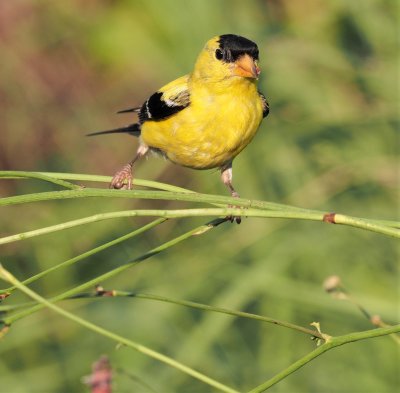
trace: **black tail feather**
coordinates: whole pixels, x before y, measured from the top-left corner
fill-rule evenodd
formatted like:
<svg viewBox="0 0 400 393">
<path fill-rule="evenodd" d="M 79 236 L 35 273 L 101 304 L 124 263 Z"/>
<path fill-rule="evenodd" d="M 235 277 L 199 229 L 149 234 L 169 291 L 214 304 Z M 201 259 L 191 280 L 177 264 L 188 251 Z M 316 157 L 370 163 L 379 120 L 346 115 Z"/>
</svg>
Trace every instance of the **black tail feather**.
<svg viewBox="0 0 400 393">
<path fill-rule="evenodd" d="M 133 107 L 135 108 L 130 108 L 122 110 L 115 112 L 118 114 L 133 112 L 137 112 L 136 113 L 140 112 L 141 108 L 142 107 Z"/>
<path fill-rule="evenodd" d="M 139 123 L 136 123 L 120 128 L 110 130 L 93 132 L 85 135 L 88 136 L 94 136 L 108 134 L 122 133 L 126 133 L 135 136 L 139 136 L 140 134 L 140 125 Z"/>
</svg>

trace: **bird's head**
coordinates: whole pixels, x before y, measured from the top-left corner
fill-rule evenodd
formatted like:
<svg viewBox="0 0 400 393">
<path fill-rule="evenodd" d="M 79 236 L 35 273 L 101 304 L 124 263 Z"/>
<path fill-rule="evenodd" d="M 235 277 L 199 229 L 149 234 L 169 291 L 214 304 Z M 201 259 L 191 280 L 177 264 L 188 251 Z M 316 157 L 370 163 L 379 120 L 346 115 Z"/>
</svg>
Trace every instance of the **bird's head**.
<svg viewBox="0 0 400 393">
<path fill-rule="evenodd" d="M 249 39 L 233 34 L 225 34 L 213 38 L 208 41 L 197 59 L 194 70 L 193 75 L 198 78 L 206 79 L 215 81 L 222 80 L 233 77 L 246 78 L 254 80 L 258 79 L 260 72 L 258 65 L 259 53 L 257 45 Z"/>
</svg>

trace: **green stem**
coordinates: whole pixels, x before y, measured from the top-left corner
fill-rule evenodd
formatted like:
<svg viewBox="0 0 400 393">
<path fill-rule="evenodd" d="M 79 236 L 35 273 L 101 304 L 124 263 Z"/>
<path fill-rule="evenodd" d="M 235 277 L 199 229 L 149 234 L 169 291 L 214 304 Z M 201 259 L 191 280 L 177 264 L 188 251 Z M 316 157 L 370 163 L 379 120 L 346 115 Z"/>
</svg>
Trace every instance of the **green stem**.
<svg viewBox="0 0 400 393">
<path fill-rule="evenodd" d="M 207 305 L 195 302 L 174 299 L 152 294 L 147 294 L 131 292 L 111 290 L 109 291 L 82 293 L 77 294 L 64 299 L 64 300 L 85 299 L 102 299 L 110 297 L 127 297 L 144 299 L 157 301 L 184 306 L 205 311 L 219 313 L 234 316 L 239 318 L 243 318 L 255 320 L 281 326 L 309 335 L 314 339 L 315 338 L 325 340 L 327 337 L 316 330 L 305 328 L 304 327 L 287 322 L 264 316 L 245 312 Z M 5 313 L 34 305 L 34 302 L 27 302 L 6 306 L 0 306 L 0 312 Z"/>
<path fill-rule="evenodd" d="M 67 229 L 74 227 L 104 220 L 125 217 L 138 217 L 147 216 L 168 218 L 172 218 L 212 216 L 216 217 L 227 216 L 241 216 L 265 218 L 274 218 L 295 219 L 319 221 L 323 221 L 325 215 L 317 212 L 313 213 L 298 211 L 278 211 L 249 209 L 225 208 L 201 208 L 199 209 L 159 210 L 131 210 L 105 213 L 101 213 L 51 226 L 9 236 L 0 238 L 0 245 L 29 238 L 54 232 Z M 359 228 L 395 237 L 400 239 L 400 230 L 371 222 L 362 219 L 341 215 L 336 215 L 335 223 Z"/>
<path fill-rule="evenodd" d="M 395 237 L 400 238 L 400 230 L 395 227 L 390 227 L 371 221 L 344 215 L 342 214 L 335 214 L 335 224 L 345 225 L 365 229 L 371 231 L 377 232 L 391 236 Z"/>
<path fill-rule="evenodd" d="M 67 260 L 61 263 L 39 273 L 21 282 L 25 285 L 29 284 L 50 273 L 61 268 L 64 268 L 73 264 L 83 259 L 93 255 L 110 247 L 118 244 L 142 233 L 166 221 L 165 217 L 155 220 L 144 226 L 118 238 L 92 249 L 77 256 Z M 12 287 L 0 291 L 0 293 L 8 293 L 12 292 L 16 288 Z"/>
<path fill-rule="evenodd" d="M 71 180 L 82 181 L 104 182 L 108 183 L 111 181 L 111 177 L 107 176 L 82 174 L 66 173 L 39 172 L 9 171 L 0 171 L 0 178 L 25 178 L 34 177 L 37 175 L 42 175 L 51 178 Z M 143 186 L 161 190 L 169 191 L 177 193 L 183 193 L 197 195 L 197 199 L 194 201 L 203 202 L 197 200 L 202 194 L 195 193 L 194 191 L 179 187 L 163 183 L 139 179 L 134 178 L 133 184 L 139 186 Z M 254 207 L 281 210 L 285 210 L 288 206 L 281 204 L 269 202 L 253 201 Z M 128 194 L 120 194 L 119 197 L 134 197 L 128 190 Z M 228 201 L 232 201 L 231 197 L 222 197 L 225 201 L 224 203 L 231 203 Z M 304 211 L 312 211 L 310 210 L 301 208 L 291 207 L 293 209 Z M 119 192 L 125 190 L 103 190 L 110 192 Z M 221 196 L 213 195 L 209 195 L 212 197 L 218 198 Z M 239 198 L 235 198 L 232 202 L 237 202 Z M 17 199 L 16 203 L 24 203 Z M 45 198 L 50 197 L 42 194 L 41 195 Z M 117 194 L 107 196 L 118 196 Z M 67 196 L 68 198 L 72 198 L 74 196 Z M 247 199 L 247 203 L 252 202 Z M 0 206 L 5 202 L 0 202 Z M 7 203 L 14 202 L 9 200 Z M 37 199 L 34 201 L 38 201 L 42 199 Z M 97 196 L 105 196 L 103 195 L 94 195 Z"/>
<path fill-rule="evenodd" d="M 83 293 L 67 298 L 70 299 L 77 299 L 94 298 L 98 299 L 111 296 L 112 297 L 128 297 L 146 299 L 175 304 L 205 311 L 209 311 L 238 317 L 256 320 L 277 325 L 301 332 L 319 339 L 325 340 L 325 336 L 316 330 L 309 329 L 304 327 L 268 317 L 250 313 L 223 308 L 221 307 L 211 306 L 195 302 L 180 300 L 152 294 L 147 294 L 113 290 L 111 291 L 104 291 L 104 295 L 97 293 Z"/>
<path fill-rule="evenodd" d="M 98 276 L 51 299 L 49 299 L 53 302 L 65 299 L 89 288 L 93 288 L 100 283 L 114 276 L 163 251 L 171 247 L 192 236 L 202 235 L 225 221 L 224 219 L 217 219 L 211 221 L 208 223 L 195 228 L 143 254 L 120 266 Z M 32 307 L 17 313 L 16 313 L 2 321 L 5 325 L 10 325 L 16 321 L 41 309 L 43 306 L 39 304 Z"/>
<path fill-rule="evenodd" d="M 75 322 L 84 327 L 94 332 L 110 339 L 118 343 L 121 343 L 133 349 L 183 372 L 221 391 L 229 393 L 238 393 L 238 391 L 231 388 L 195 370 L 167 356 L 153 350 L 145 346 L 135 342 L 117 334 L 100 327 L 57 306 L 39 295 L 24 285 L 0 265 L 0 278 L 10 283 L 43 306 L 48 308 L 70 320 Z"/>
<path fill-rule="evenodd" d="M 110 183 L 112 178 L 109 176 L 68 173 L 44 172 L 13 171 L 0 171 L 0 178 L 7 179 L 11 179 L 20 178 L 24 179 L 33 178 L 37 178 L 58 184 L 56 179 L 68 180 Z M 183 188 L 159 182 L 139 179 L 133 179 L 133 185 L 147 187 L 167 191 L 180 192 L 193 193 L 193 191 Z M 73 188 L 81 188 L 80 186 L 76 186 Z"/>
<path fill-rule="evenodd" d="M 32 301 L 28 301 L 30 302 L 19 303 L 10 305 L 0 305 L 0 315 L 15 311 L 16 310 L 36 305 L 36 302 Z M 0 319 L 0 323 L 3 323 L 1 317 Z M 2 291 L 2 293 L 5 292 L 7 291 Z"/>
<path fill-rule="evenodd" d="M 252 389 L 247 393 L 258 393 L 263 392 L 279 382 L 311 361 L 327 351 L 342 345 L 352 342 L 383 336 L 400 332 L 400 325 L 395 325 L 395 326 L 370 330 L 334 337 L 332 337 L 326 342 L 291 365 L 290 366 L 262 384 Z"/>
<path fill-rule="evenodd" d="M 11 171 L 0 171 L 0 178 L 11 178 L 9 179 L 17 178 L 29 178 L 42 180 L 48 182 L 62 186 L 68 189 L 72 189 L 72 190 L 81 188 L 81 186 L 73 184 L 51 175 L 50 173 L 38 172 Z"/>
<path fill-rule="evenodd" d="M 143 199 L 160 200 L 183 201 L 203 203 L 220 204 L 233 205 L 241 207 L 278 210 L 288 211 L 317 212 L 319 211 L 290 206 L 271 202 L 260 201 L 217 195 L 213 195 L 196 193 L 164 191 L 144 190 L 119 190 L 91 188 L 82 188 L 75 190 L 52 191 L 28 194 L 4 198 L 0 199 L 0 206 L 14 205 L 19 204 L 52 200 L 81 198 L 94 197 L 109 197 L 126 198 Z"/>
<path fill-rule="evenodd" d="M 229 215 L 255 217 L 284 218 L 289 218 L 306 219 L 322 221 L 323 214 L 314 214 L 293 212 L 284 212 L 264 211 L 249 209 L 243 210 L 232 208 L 204 208 L 202 209 L 159 210 L 132 210 L 104 213 L 100 213 L 90 216 L 30 231 L 0 238 L 0 245 L 46 234 L 78 226 L 101 221 L 110 219 L 132 217 L 143 217 L 143 216 L 171 218 L 214 216 L 225 216 Z"/>
</svg>

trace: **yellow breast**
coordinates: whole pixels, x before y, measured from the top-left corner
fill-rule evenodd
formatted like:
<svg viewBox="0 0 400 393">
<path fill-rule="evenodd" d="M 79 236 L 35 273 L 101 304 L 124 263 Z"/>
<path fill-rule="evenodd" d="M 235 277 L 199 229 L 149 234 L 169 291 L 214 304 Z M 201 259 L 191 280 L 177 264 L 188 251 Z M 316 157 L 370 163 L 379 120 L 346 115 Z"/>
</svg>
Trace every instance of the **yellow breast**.
<svg viewBox="0 0 400 393">
<path fill-rule="evenodd" d="M 143 142 L 150 147 L 161 150 L 169 159 L 177 164 L 197 169 L 208 169 L 222 166 L 229 162 L 247 146 L 254 136 L 262 120 L 262 104 L 258 94 L 255 82 L 242 78 L 236 78 L 229 81 L 229 85 L 221 83 L 215 86 L 204 86 L 200 83 L 190 85 L 190 105 L 186 108 L 169 118 L 159 121 L 147 121 L 142 126 L 141 137 Z"/>
</svg>

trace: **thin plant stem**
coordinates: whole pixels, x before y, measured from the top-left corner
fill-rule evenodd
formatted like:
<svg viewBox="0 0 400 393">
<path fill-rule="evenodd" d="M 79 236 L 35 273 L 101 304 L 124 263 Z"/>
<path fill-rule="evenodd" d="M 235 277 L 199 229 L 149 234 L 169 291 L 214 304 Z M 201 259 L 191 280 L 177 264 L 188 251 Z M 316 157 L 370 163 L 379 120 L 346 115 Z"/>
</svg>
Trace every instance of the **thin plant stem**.
<svg viewBox="0 0 400 393">
<path fill-rule="evenodd" d="M 314 214 L 294 212 L 284 212 L 264 211 L 249 209 L 245 211 L 233 208 L 202 208 L 200 209 L 161 210 L 129 210 L 104 213 L 100 213 L 90 216 L 38 229 L 0 238 L 0 245 L 16 241 L 22 240 L 71 228 L 78 226 L 101 221 L 110 219 L 132 217 L 163 217 L 164 219 L 171 218 L 193 217 L 212 216 L 245 215 L 249 217 L 289 218 L 308 219 L 313 219 L 318 221 L 322 221 L 322 214 Z"/>
<path fill-rule="evenodd" d="M 41 180 L 67 188 L 72 190 L 81 188 L 81 186 L 68 182 L 61 178 L 55 177 L 48 173 L 38 172 L 34 172 L 12 171 L 0 171 L 0 178 L 8 178 L 12 179 L 25 178 L 29 178 Z"/>
<path fill-rule="evenodd" d="M 212 306 L 195 302 L 169 298 L 167 297 L 151 294 L 138 293 L 132 292 L 111 290 L 113 291 L 105 291 L 105 297 L 127 297 L 138 298 L 163 302 L 170 303 L 201 310 L 214 312 L 244 318 L 256 320 L 281 326 L 301 332 L 311 336 L 314 338 L 325 339 L 325 338 L 320 332 L 287 322 L 264 316 L 220 307 Z M 95 298 L 102 298 L 101 292 L 99 293 L 95 293 L 77 294 L 69 299 Z"/>
<path fill-rule="evenodd" d="M 9 305 L 1 305 L 0 303 L 0 315 L 15 311 L 16 310 L 21 309 L 32 306 L 37 304 L 37 303 L 33 301 L 29 301 L 27 302 L 20 303 Z M 0 317 L 0 321 L 2 324 L 2 321 Z M 5 291 L 1 291 L 6 293 L 8 293 Z M 13 288 L 15 287 L 10 287 Z"/>
<path fill-rule="evenodd" d="M 51 302 L 54 302 L 65 299 L 89 288 L 93 288 L 100 283 L 124 271 L 173 246 L 193 236 L 201 235 L 206 233 L 227 220 L 223 219 L 216 219 L 195 228 L 143 254 L 120 266 L 98 276 L 84 283 L 69 290 L 50 299 Z M 38 304 L 27 309 L 14 314 L 7 318 L 2 320 L 3 324 L 10 325 L 16 321 L 37 311 L 43 308 L 42 304 Z"/>
<path fill-rule="evenodd" d="M 250 208 L 246 210 L 226 207 L 227 208 L 208 208 L 190 209 L 168 210 L 130 210 L 104 213 L 100 213 L 90 216 L 34 230 L 0 238 L 0 245 L 37 236 L 71 228 L 74 227 L 104 220 L 126 217 L 140 217 L 145 216 L 171 218 L 214 216 L 218 217 L 225 216 L 240 216 L 266 218 L 274 218 L 295 219 L 319 221 L 324 221 L 325 215 L 317 212 L 283 211 L 260 210 Z M 335 223 L 350 226 L 400 238 L 400 230 L 371 222 L 362 219 L 340 215 L 336 215 Z"/>
<path fill-rule="evenodd" d="M 156 191 L 154 190 L 120 190 L 92 188 L 81 188 L 73 190 L 52 191 L 28 194 L 2 198 L 0 201 L 0 206 L 4 206 L 53 200 L 69 199 L 93 197 L 110 197 L 157 200 L 185 201 L 202 203 L 221 204 L 234 205 L 240 207 L 277 210 L 292 210 L 306 212 L 319 212 L 315 210 L 301 208 L 277 203 L 253 200 L 219 195 L 204 194 L 191 192 Z"/>
<path fill-rule="evenodd" d="M 380 328 L 334 337 L 332 337 L 323 344 L 294 363 L 274 376 L 270 379 L 247 392 L 249 393 L 260 393 L 265 391 L 316 358 L 329 350 L 345 344 L 362 340 L 372 338 L 388 335 L 400 332 L 400 324 L 390 327 Z"/>
<path fill-rule="evenodd" d="M 14 179 L 18 178 L 23 179 L 36 178 L 59 184 L 56 180 L 64 180 L 85 181 L 110 183 L 112 177 L 108 176 L 83 174 L 67 173 L 45 172 L 12 171 L 0 171 L 0 178 L 7 179 Z M 193 193 L 194 191 L 164 183 L 134 178 L 133 183 L 134 185 L 152 188 L 167 191 L 180 192 Z M 80 186 L 76 186 L 73 188 L 83 188 Z"/>
<path fill-rule="evenodd" d="M 325 340 L 326 336 L 322 334 L 317 330 L 310 329 L 294 324 L 265 316 L 219 307 L 203 304 L 196 302 L 174 299 L 168 297 L 157 295 L 114 290 L 106 291 L 101 290 L 96 292 L 82 293 L 77 294 L 64 299 L 64 300 L 83 299 L 102 299 L 112 297 L 126 297 L 151 300 L 174 304 L 210 312 L 214 312 L 234 316 L 239 318 L 243 318 L 255 320 L 285 327 L 311 336 L 312 339 L 316 338 L 321 340 Z M 29 302 L 7 306 L 0 306 L 0 312 L 9 312 L 21 308 L 32 306 L 35 303 Z"/>
<path fill-rule="evenodd" d="M 357 218 L 341 214 L 335 214 L 335 224 L 339 224 L 344 225 L 375 231 L 395 237 L 400 238 L 400 231 L 397 227 L 397 223 L 395 228 L 390 227 L 386 227 L 369 220 Z"/>
<path fill-rule="evenodd" d="M 206 384 L 226 393 L 239 393 L 238 391 L 227 386 L 191 368 L 169 357 L 124 337 L 103 328 L 71 313 L 61 308 L 42 297 L 24 285 L 0 265 L 0 278 L 8 282 L 39 303 L 44 307 L 46 307 L 74 322 L 98 334 L 108 338 L 114 341 L 125 345 L 154 359 L 164 363 L 201 381 Z"/>
<path fill-rule="evenodd" d="M 50 273 L 62 268 L 72 265 L 81 260 L 89 257 L 110 247 L 118 244 L 151 229 L 156 226 L 166 221 L 165 217 L 153 221 L 127 234 L 94 248 L 54 266 L 39 273 L 21 282 L 26 285 L 35 281 Z M 0 293 L 10 293 L 16 288 L 12 287 L 0 291 Z"/>
</svg>

